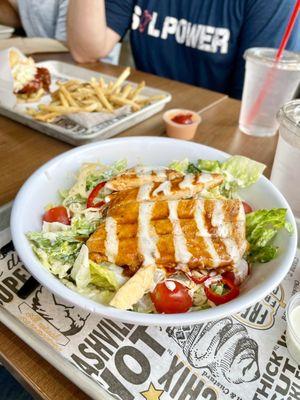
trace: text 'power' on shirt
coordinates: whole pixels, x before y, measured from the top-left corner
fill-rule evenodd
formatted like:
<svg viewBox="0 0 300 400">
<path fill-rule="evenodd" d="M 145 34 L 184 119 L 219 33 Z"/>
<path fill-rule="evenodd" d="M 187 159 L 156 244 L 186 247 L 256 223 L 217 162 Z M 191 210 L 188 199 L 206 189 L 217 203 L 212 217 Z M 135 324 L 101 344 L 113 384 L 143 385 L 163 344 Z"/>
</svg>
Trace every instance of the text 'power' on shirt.
<svg viewBox="0 0 300 400">
<path fill-rule="evenodd" d="M 244 74 L 244 64 L 243 53 L 248 48 L 257 46 L 270 47 L 278 47 L 287 21 L 294 4 L 295 0 L 273 0 L 269 2 L 261 0 L 106 0 L 107 25 L 122 37 L 131 27 L 131 40 L 133 53 L 137 68 L 141 70 L 228 94 L 234 97 L 241 97 Z M 296 45 L 296 37 L 300 30 L 298 21 L 289 44 L 289 48 L 295 50 L 300 48 L 300 40 Z"/>
</svg>

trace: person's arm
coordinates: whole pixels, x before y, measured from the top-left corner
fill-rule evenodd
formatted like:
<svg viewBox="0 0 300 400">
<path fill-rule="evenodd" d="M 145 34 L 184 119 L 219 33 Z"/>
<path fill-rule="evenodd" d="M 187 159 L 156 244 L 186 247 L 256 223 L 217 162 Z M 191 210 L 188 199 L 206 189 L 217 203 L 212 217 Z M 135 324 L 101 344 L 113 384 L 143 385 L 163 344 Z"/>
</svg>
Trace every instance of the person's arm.
<svg viewBox="0 0 300 400">
<path fill-rule="evenodd" d="M 78 62 L 90 62 L 106 56 L 120 39 L 120 35 L 108 27 L 106 23 L 105 7 L 104 0 L 70 0 L 69 2 L 67 20 L 67 42 L 73 57 Z"/>
<path fill-rule="evenodd" d="M 8 0 L 0 0 L 0 24 L 16 28 L 20 28 L 21 26 L 21 22 L 18 14 L 14 8 L 9 2 Z"/>
<path fill-rule="evenodd" d="M 228 93 L 231 97 L 240 98 L 242 94 L 245 66 L 245 62 L 243 55 L 246 49 L 253 47 L 265 47 L 278 48 L 288 20 L 290 16 L 296 0 L 274 0 L 270 1 L 262 0 L 247 0 L 245 5 L 244 20 L 239 37 L 238 50 L 235 59 L 235 63 L 232 70 L 231 79 L 228 85 Z M 286 49 L 300 51 L 300 18 L 298 18 L 290 40 Z"/>
</svg>

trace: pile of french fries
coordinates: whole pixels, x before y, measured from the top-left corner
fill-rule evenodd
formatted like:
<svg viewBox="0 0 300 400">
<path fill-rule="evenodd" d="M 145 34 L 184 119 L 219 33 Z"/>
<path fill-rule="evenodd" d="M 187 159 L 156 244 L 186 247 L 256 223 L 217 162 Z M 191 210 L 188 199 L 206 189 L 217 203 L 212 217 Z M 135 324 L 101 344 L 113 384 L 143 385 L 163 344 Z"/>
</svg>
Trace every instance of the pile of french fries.
<svg viewBox="0 0 300 400">
<path fill-rule="evenodd" d="M 112 113 L 119 108 L 127 105 L 131 107 L 132 112 L 138 111 L 145 106 L 164 97 L 160 95 L 148 97 L 139 95 L 145 86 L 144 80 L 139 84 L 135 86 L 124 83 L 130 74 L 130 69 L 128 66 L 115 81 L 106 82 L 103 78 L 98 79 L 93 78 L 88 82 L 84 82 L 77 80 L 71 80 L 64 83 L 57 82 L 58 88 L 55 92 L 51 93 L 51 100 L 50 104 L 41 104 L 36 108 L 28 108 L 27 113 L 37 120 L 45 122 L 53 122 L 57 117 L 69 114 L 83 112 L 91 113 L 92 112 L 99 112 Z"/>
</svg>

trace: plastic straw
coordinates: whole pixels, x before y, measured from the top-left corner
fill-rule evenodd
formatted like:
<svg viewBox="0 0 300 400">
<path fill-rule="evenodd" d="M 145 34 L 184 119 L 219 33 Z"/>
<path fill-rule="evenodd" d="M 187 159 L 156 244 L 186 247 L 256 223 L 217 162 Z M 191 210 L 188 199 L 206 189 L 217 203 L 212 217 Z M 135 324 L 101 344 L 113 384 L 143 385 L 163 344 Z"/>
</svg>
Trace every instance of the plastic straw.
<svg viewBox="0 0 300 400">
<path fill-rule="evenodd" d="M 274 66 L 270 69 L 268 74 L 262 87 L 254 103 L 249 112 L 247 119 L 247 124 L 251 124 L 253 120 L 259 111 L 260 107 L 266 96 L 271 86 L 273 81 L 276 68 L 276 64 L 281 58 L 291 34 L 297 18 L 298 14 L 300 10 L 300 0 L 297 0 L 294 8 L 288 23 L 282 39 L 278 50 L 275 57 L 275 61 Z"/>
</svg>

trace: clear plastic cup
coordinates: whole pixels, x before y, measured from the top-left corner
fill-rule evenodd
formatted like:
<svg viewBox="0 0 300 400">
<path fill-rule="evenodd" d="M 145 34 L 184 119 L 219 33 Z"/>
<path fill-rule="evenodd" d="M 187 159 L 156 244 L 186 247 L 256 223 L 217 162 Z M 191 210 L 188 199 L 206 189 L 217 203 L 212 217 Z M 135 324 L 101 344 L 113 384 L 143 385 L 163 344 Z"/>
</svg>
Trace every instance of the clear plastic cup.
<svg viewBox="0 0 300 400">
<path fill-rule="evenodd" d="M 277 119 L 279 124 L 279 137 L 274 160 L 271 176 L 271 180 L 282 193 L 290 204 L 296 220 L 298 231 L 298 240 L 299 242 L 300 230 L 300 148 L 300 100 L 294 100 L 285 104 L 280 110 L 277 115 Z"/>
<path fill-rule="evenodd" d="M 275 134 L 278 128 L 278 124 L 276 120 L 276 114 L 282 105 L 286 102 L 292 99 L 295 92 L 300 81 L 300 54 L 284 51 L 282 58 L 276 64 L 274 60 L 277 50 L 269 48 L 251 48 L 245 52 L 244 57 L 246 60 L 246 69 L 241 109 L 239 121 L 239 126 L 240 130 L 247 134 L 255 136 L 271 136 Z M 254 117 L 249 119 L 250 112 L 258 97 L 261 89 L 265 86 L 265 82 L 268 82 L 266 95 L 261 103 L 257 113 Z"/>
<path fill-rule="evenodd" d="M 292 358 L 296 361 L 299 366 L 300 362 L 300 305 L 300 293 L 296 293 L 290 300 L 287 307 L 286 312 L 287 329 L 286 336 L 286 340 L 287 348 Z"/>
</svg>

